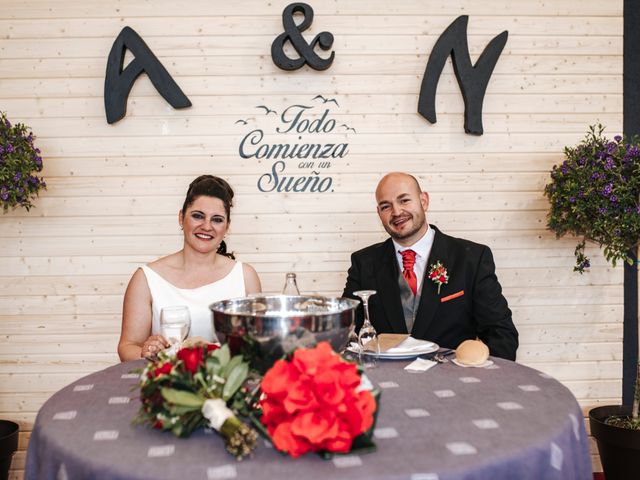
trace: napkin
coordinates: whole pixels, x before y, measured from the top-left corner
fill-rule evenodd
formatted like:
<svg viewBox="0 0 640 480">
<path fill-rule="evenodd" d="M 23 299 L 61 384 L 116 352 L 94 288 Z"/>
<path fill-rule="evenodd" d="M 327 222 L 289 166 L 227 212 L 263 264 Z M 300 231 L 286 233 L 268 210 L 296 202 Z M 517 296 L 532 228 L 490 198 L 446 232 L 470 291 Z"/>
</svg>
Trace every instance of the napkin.
<svg viewBox="0 0 640 480">
<path fill-rule="evenodd" d="M 396 346 L 392 348 L 387 349 L 386 352 L 391 353 L 409 353 L 417 351 L 421 351 L 430 346 L 433 345 L 433 342 L 422 340 L 416 339 L 412 337 L 408 337 Z"/>
<path fill-rule="evenodd" d="M 378 341 L 381 353 L 387 352 L 388 350 L 397 346 L 410 336 L 407 334 L 397 334 L 383 333 L 378 335 Z"/>
<path fill-rule="evenodd" d="M 438 364 L 437 362 L 430 360 L 419 358 L 407 365 L 404 369 L 411 372 L 421 372 L 426 371 L 434 366 Z"/>
</svg>

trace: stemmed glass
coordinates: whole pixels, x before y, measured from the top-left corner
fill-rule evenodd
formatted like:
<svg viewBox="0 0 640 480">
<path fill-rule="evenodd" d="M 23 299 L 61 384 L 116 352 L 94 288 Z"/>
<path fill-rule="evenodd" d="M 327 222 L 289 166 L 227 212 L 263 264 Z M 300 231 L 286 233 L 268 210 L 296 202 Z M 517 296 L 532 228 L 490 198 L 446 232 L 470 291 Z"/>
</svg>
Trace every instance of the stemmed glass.
<svg viewBox="0 0 640 480">
<path fill-rule="evenodd" d="M 355 317 L 349 327 L 347 344 L 344 349 L 341 353 L 344 358 L 354 362 L 359 360 L 359 342 L 358 335 L 356 332 Z"/>
<path fill-rule="evenodd" d="M 380 350 L 377 333 L 370 321 L 368 306 L 368 301 L 369 297 L 377 293 L 375 290 L 359 290 L 352 293 L 362 299 L 364 314 L 364 321 L 358 335 L 359 355 L 359 363 L 366 368 L 372 368 L 376 366 Z"/>
<path fill-rule="evenodd" d="M 164 337 L 171 343 L 177 346 L 174 348 L 179 348 L 188 335 L 191 323 L 189 310 L 187 306 L 171 306 L 162 308 L 160 320 L 161 332 Z"/>
</svg>

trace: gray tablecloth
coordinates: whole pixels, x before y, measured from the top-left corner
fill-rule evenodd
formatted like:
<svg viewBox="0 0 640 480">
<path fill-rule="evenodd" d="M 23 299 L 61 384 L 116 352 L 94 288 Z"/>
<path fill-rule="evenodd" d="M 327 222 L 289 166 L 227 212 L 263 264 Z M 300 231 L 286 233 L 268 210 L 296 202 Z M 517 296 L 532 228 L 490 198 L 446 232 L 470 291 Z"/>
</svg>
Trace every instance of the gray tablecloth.
<svg viewBox="0 0 640 480">
<path fill-rule="evenodd" d="M 296 460 L 283 456 L 261 439 L 254 456 L 238 463 L 224 450 L 222 440 L 214 433 L 199 431 L 186 440 L 169 434 L 130 424 L 139 406 L 136 375 L 130 374 L 142 361 L 119 364 L 83 378 L 58 392 L 45 403 L 38 414 L 28 448 L 25 480 L 46 479 L 233 479 L 323 479 L 330 478 L 428 480 L 470 479 L 561 479 L 591 479 L 591 463 L 581 410 L 571 393 L 557 381 L 539 372 L 512 362 L 495 359 L 491 368 L 462 368 L 451 363 L 441 364 L 424 373 L 410 373 L 402 369 L 409 361 L 387 361 L 367 372 L 372 382 L 382 388 L 381 405 L 375 433 L 377 452 L 367 454 L 339 456 L 327 461 L 312 453 Z"/>
</svg>

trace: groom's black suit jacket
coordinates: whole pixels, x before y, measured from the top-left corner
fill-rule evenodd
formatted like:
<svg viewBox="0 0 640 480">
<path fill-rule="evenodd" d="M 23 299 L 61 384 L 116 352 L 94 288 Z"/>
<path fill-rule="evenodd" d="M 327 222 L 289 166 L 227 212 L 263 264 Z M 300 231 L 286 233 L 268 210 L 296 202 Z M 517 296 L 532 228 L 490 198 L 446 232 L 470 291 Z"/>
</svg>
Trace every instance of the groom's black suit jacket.
<svg viewBox="0 0 640 480">
<path fill-rule="evenodd" d="M 420 301 L 411 334 L 415 338 L 434 341 L 442 347 L 455 348 L 464 340 L 478 338 L 488 345 L 491 355 L 507 359 L 515 360 L 518 343 L 518 333 L 512 321 L 511 313 L 495 273 L 495 266 L 492 254 L 488 247 L 444 234 L 432 225 L 435 232 L 435 238 L 425 270 Z M 369 300 L 370 318 L 378 333 L 407 333 L 400 296 L 400 288 L 398 283 L 399 269 L 392 239 L 370 246 L 352 254 L 351 263 L 343 296 L 354 298 L 353 291 L 369 289 L 378 291 Z M 447 270 L 449 277 L 448 283 L 442 286 L 438 295 L 438 287 L 428 276 L 429 268 L 439 260 Z M 362 307 L 357 312 L 357 326 L 362 325 Z"/>
</svg>

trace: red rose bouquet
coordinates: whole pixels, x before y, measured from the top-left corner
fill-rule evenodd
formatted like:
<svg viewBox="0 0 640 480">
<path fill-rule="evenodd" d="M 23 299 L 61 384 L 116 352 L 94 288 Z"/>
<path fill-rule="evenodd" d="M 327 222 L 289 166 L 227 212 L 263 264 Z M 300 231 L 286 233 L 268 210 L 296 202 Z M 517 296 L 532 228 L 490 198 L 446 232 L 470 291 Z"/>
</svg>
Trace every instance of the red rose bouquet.
<svg viewBox="0 0 640 480">
<path fill-rule="evenodd" d="M 181 348 L 176 354 L 161 352 L 156 360 L 149 363 L 142 373 L 140 387 L 142 404 L 134 422 L 149 425 L 157 429 L 171 431 L 174 435 L 183 437 L 189 435 L 199 427 L 208 426 L 214 429 L 224 437 L 227 450 L 239 459 L 249 454 L 255 448 L 257 435 L 255 431 L 240 421 L 227 406 L 247 378 L 249 369 L 248 365 L 240 355 L 231 357 L 228 346 L 219 348 L 215 345 L 200 345 L 190 348 Z"/>
<path fill-rule="evenodd" d="M 377 403 L 373 393 L 365 385 L 356 365 L 346 361 L 334 352 L 328 342 L 321 342 L 313 349 L 297 349 L 288 360 L 279 360 L 265 374 L 261 384 L 262 396 L 259 402 L 262 412 L 260 419 L 276 449 L 295 457 L 311 452 L 337 452 L 346 453 L 352 450 L 356 439 L 365 437 L 369 439 L 374 425 Z"/>
</svg>

